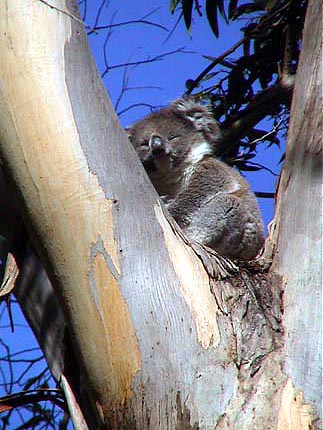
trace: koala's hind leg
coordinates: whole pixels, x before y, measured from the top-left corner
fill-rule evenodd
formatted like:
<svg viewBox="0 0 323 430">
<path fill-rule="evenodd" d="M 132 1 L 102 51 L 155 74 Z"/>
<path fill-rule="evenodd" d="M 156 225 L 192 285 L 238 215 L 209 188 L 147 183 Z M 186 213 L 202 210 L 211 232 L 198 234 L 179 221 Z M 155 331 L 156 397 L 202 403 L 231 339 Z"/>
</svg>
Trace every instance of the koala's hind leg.
<svg viewBox="0 0 323 430">
<path fill-rule="evenodd" d="M 256 256 L 263 242 L 262 227 L 258 214 L 254 215 L 237 196 L 230 194 L 219 193 L 198 206 L 191 205 L 190 212 L 185 211 L 179 217 L 176 208 L 176 204 L 169 207 L 170 212 L 184 232 L 190 239 L 212 248 L 220 254 L 234 259 L 245 260 L 249 260 Z"/>
</svg>

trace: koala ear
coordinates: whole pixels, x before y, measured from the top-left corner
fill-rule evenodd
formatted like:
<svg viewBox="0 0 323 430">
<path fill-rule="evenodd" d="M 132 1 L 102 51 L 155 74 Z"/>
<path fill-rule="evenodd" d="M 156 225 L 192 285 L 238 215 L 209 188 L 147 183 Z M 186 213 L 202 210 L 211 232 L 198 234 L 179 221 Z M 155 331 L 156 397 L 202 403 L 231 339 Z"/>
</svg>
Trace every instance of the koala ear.
<svg viewBox="0 0 323 430">
<path fill-rule="evenodd" d="M 211 111 L 210 105 L 202 105 L 191 97 L 175 100 L 171 105 L 172 109 L 176 114 L 181 116 L 192 123 L 197 130 L 207 134 L 209 138 L 214 139 L 219 137 L 220 131 L 218 124 L 213 115 Z"/>
<path fill-rule="evenodd" d="M 131 126 L 129 126 L 124 129 L 124 130 L 128 137 L 131 142 L 132 139 L 132 134 L 133 130 Z"/>
</svg>

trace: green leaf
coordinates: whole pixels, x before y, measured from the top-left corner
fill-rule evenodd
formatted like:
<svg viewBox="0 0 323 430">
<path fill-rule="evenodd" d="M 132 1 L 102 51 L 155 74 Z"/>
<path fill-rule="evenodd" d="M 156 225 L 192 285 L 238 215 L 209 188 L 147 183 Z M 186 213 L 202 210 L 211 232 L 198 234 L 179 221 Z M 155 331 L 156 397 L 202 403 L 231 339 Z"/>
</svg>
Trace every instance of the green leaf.
<svg viewBox="0 0 323 430">
<path fill-rule="evenodd" d="M 39 377 L 39 375 L 32 377 L 28 379 L 23 387 L 23 390 L 28 390 L 38 381 Z"/>
<path fill-rule="evenodd" d="M 228 9 L 228 13 L 229 19 L 232 19 L 235 14 L 237 8 L 238 0 L 230 0 L 229 6 Z"/>
<path fill-rule="evenodd" d="M 264 7 L 262 3 L 246 3 L 236 8 L 234 12 L 231 17 L 232 20 L 234 20 L 245 14 L 251 14 L 259 11 L 263 11 L 264 9 Z"/>
<path fill-rule="evenodd" d="M 224 3 L 223 0 L 218 0 L 217 2 L 219 11 L 223 18 L 226 22 L 227 24 L 228 22 L 228 21 L 225 11 L 224 7 Z"/>
<path fill-rule="evenodd" d="M 181 0 L 182 4 L 183 13 L 185 24 L 187 29 L 190 30 L 191 24 L 192 12 L 193 4 L 193 0 Z"/>
<path fill-rule="evenodd" d="M 219 35 L 218 21 L 217 12 L 218 5 L 217 1 L 213 0 L 206 0 L 206 14 L 211 28 L 216 37 L 220 36 Z"/>
<path fill-rule="evenodd" d="M 180 0 L 170 0 L 170 10 L 173 15 L 175 11 L 178 4 Z"/>
</svg>

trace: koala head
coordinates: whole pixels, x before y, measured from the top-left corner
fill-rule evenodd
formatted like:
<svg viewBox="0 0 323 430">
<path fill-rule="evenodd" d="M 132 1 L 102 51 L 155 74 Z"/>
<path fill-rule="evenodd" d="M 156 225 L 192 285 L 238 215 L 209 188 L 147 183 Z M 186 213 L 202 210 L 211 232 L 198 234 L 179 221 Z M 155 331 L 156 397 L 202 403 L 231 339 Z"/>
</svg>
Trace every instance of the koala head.
<svg viewBox="0 0 323 430">
<path fill-rule="evenodd" d="M 208 106 L 204 106 L 190 98 L 173 101 L 169 106 L 142 119 L 126 130 L 132 143 L 147 171 L 162 170 L 170 170 L 178 168 L 182 164 L 191 164 L 200 161 L 205 154 L 214 154 L 214 146 L 220 134 L 219 126 L 212 115 Z"/>
</svg>

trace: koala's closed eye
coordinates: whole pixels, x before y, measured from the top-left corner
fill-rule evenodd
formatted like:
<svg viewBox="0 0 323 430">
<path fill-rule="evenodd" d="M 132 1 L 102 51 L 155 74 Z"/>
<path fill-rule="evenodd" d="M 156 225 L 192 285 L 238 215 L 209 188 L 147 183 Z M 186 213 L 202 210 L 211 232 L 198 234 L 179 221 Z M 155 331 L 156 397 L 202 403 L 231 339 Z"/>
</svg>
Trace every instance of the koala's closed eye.
<svg viewBox="0 0 323 430">
<path fill-rule="evenodd" d="M 180 135 L 178 134 L 176 135 L 170 135 L 168 136 L 168 140 L 171 141 L 177 139 L 181 138 L 180 137 Z"/>
</svg>

